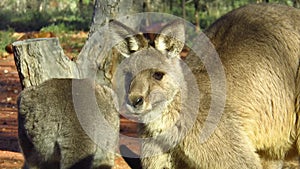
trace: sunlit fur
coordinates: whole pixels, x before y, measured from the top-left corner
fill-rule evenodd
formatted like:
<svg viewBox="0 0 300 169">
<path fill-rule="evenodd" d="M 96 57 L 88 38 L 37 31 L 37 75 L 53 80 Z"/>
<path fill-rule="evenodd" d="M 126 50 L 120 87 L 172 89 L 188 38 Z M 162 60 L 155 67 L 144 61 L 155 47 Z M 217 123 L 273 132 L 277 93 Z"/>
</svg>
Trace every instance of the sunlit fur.
<svg viewBox="0 0 300 169">
<path fill-rule="evenodd" d="M 200 106 L 196 119 L 187 118 L 183 121 L 181 109 L 186 108 L 182 101 L 182 92 L 177 91 L 190 89 L 172 83 L 178 79 L 170 79 L 170 74 L 183 70 L 180 64 L 171 66 L 180 66 L 167 71 L 162 81 L 156 81 L 150 76 L 153 69 L 150 68 L 140 72 L 132 78 L 128 92 L 128 99 L 134 102 L 133 95 L 142 95 L 145 99 L 144 103 L 137 108 L 131 107 L 130 112 L 137 114 L 148 114 L 153 112 L 158 115 L 140 126 L 140 134 L 142 138 L 153 138 L 143 143 L 142 150 L 142 164 L 146 169 L 183 168 L 224 169 L 242 169 L 281 168 L 285 165 L 283 161 L 298 157 L 300 148 L 299 133 L 299 123 L 298 119 L 299 113 L 300 85 L 299 68 L 300 46 L 300 11 L 294 8 L 280 5 L 261 4 L 259 5 L 247 5 L 231 12 L 222 17 L 213 24 L 204 32 L 211 41 L 220 56 L 226 75 L 226 102 L 224 111 L 216 129 L 205 143 L 200 143 L 199 137 L 202 131 L 210 106 L 212 97 L 210 79 L 201 60 L 192 52 L 184 61 L 192 71 L 198 83 Z M 154 41 L 167 44 L 155 45 L 165 59 L 174 59 L 175 52 L 179 61 L 179 53 L 181 49 L 178 41 L 162 36 L 156 38 L 167 38 Z M 172 35 L 182 36 L 182 24 L 174 22 L 164 27 L 161 32 L 172 32 Z M 152 98 L 152 92 L 165 97 L 164 105 L 156 107 Z M 163 71 L 162 66 L 170 67 L 165 60 L 157 71 Z M 182 129 L 188 130 L 181 141 L 180 136 Z M 132 53 L 130 57 L 141 57 L 138 52 Z M 193 124 L 191 128 L 185 128 L 189 123 Z M 141 49 L 153 51 L 152 47 Z M 168 51 L 173 55 L 165 55 Z M 159 151 L 162 154 L 154 154 Z M 166 51 L 162 51 L 164 47 Z"/>
</svg>

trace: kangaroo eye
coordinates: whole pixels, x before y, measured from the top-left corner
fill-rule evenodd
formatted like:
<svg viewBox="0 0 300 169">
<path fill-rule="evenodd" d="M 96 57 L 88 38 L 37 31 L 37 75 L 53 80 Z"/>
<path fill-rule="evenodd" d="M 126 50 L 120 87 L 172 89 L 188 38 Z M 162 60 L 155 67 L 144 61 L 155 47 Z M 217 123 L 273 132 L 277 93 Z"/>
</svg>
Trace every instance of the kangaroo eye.
<svg viewBox="0 0 300 169">
<path fill-rule="evenodd" d="M 162 72 L 154 72 L 154 74 L 152 76 L 153 78 L 160 81 L 163 77 L 165 74 Z"/>
</svg>

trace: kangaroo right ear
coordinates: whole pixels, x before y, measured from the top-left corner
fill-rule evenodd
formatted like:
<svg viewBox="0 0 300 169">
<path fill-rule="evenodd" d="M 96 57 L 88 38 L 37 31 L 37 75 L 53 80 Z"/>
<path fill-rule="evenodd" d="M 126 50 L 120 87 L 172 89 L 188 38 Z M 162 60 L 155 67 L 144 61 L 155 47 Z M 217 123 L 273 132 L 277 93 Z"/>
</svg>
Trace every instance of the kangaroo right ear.
<svg viewBox="0 0 300 169">
<path fill-rule="evenodd" d="M 180 57 L 180 53 L 184 46 L 185 38 L 185 26 L 183 21 L 181 20 L 176 20 L 172 22 L 163 27 L 159 34 L 157 36 L 154 41 L 155 45 L 155 48 L 163 53 L 168 53 L 168 56 L 171 57 Z"/>
<path fill-rule="evenodd" d="M 149 47 L 148 46 L 148 42 L 144 36 L 142 34 L 135 31 L 121 23 L 117 21 L 110 21 L 109 24 L 109 28 L 111 32 L 114 42 L 117 42 L 114 44 L 118 44 L 114 47 L 124 56 L 128 58 L 130 54 L 135 52 L 143 48 Z"/>
</svg>

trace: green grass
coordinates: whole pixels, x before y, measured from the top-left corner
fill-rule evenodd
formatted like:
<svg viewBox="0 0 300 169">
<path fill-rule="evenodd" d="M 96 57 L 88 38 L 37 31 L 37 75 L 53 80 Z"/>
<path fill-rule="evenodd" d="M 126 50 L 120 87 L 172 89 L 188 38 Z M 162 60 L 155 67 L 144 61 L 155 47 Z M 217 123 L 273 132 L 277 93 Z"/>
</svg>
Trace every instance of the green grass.
<svg viewBox="0 0 300 169">
<path fill-rule="evenodd" d="M 55 34 L 59 39 L 60 43 L 64 49 L 65 51 L 69 56 L 70 57 L 77 57 L 77 56 L 81 50 L 81 49 L 84 45 L 86 41 L 86 37 L 76 37 L 76 34 L 80 33 L 80 31 L 74 30 L 69 26 L 67 26 L 63 23 L 62 23 L 55 25 L 55 24 L 45 27 L 44 27 L 40 30 L 46 32 L 51 32 Z M 75 38 L 74 36 L 75 34 Z"/>
<path fill-rule="evenodd" d="M 77 56 L 81 50 L 81 49 L 84 45 L 86 41 L 86 36 L 80 36 L 80 33 L 85 33 L 80 31 L 75 30 L 75 31 L 70 29 L 70 28 L 62 23 L 62 24 L 55 25 L 53 24 L 49 26 L 45 27 L 44 27 L 40 30 L 43 32 L 51 32 L 55 34 L 59 39 L 61 45 L 65 52 L 70 58 L 77 57 Z M 13 37 L 13 35 L 15 31 L 13 29 L 10 29 L 6 30 L 0 30 L 0 57 L 5 56 L 4 54 L 6 53 L 5 48 L 7 45 L 17 40 L 17 39 Z"/>
<path fill-rule="evenodd" d="M 23 32 L 38 31 L 43 28 L 46 27 L 53 29 L 54 26 L 56 26 L 60 29 L 80 30 L 88 31 L 92 20 L 93 6 L 84 6 L 81 10 L 73 11 L 66 9 L 67 10 L 58 11 L 56 10 L 39 12 L 39 11 L 28 10 L 27 12 L 18 12 L 11 10 L 0 9 L 0 30 L 7 30 L 11 27 L 18 32 Z"/>
<path fill-rule="evenodd" d="M 5 51 L 5 49 L 6 45 L 7 45 L 15 41 L 16 39 L 12 37 L 12 36 L 14 32 L 14 30 L 13 29 L 9 29 L 6 31 L 0 31 L 0 53 L 4 53 Z"/>
<path fill-rule="evenodd" d="M 61 24 L 52 24 L 48 26 L 42 28 L 40 31 L 49 32 L 53 32 L 55 34 L 70 32 L 71 30 L 70 28 L 63 23 L 59 23 Z"/>
</svg>

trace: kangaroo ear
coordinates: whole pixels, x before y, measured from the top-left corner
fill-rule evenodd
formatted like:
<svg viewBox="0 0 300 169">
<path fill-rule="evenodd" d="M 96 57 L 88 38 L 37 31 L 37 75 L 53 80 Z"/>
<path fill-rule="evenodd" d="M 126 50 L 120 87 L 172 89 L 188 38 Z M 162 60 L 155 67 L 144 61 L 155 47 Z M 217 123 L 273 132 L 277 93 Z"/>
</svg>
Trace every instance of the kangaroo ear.
<svg viewBox="0 0 300 169">
<path fill-rule="evenodd" d="M 154 41 L 155 45 L 155 48 L 163 53 L 167 53 L 169 57 L 180 57 L 179 55 L 182 50 L 184 46 L 185 38 L 185 29 L 184 22 L 181 20 L 175 20 L 162 28 L 162 29 L 155 39 Z"/>
<path fill-rule="evenodd" d="M 143 48 L 149 47 L 148 46 L 148 42 L 144 36 L 142 34 L 135 31 L 121 23 L 117 21 L 110 21 L 109 26 L 114 42 L 117 42 L 114 44 L 118 44 L 115 47 L 120 53 L 126 57 L 129 57 L 130 54 L 135 52 Z"/>
</svg>

